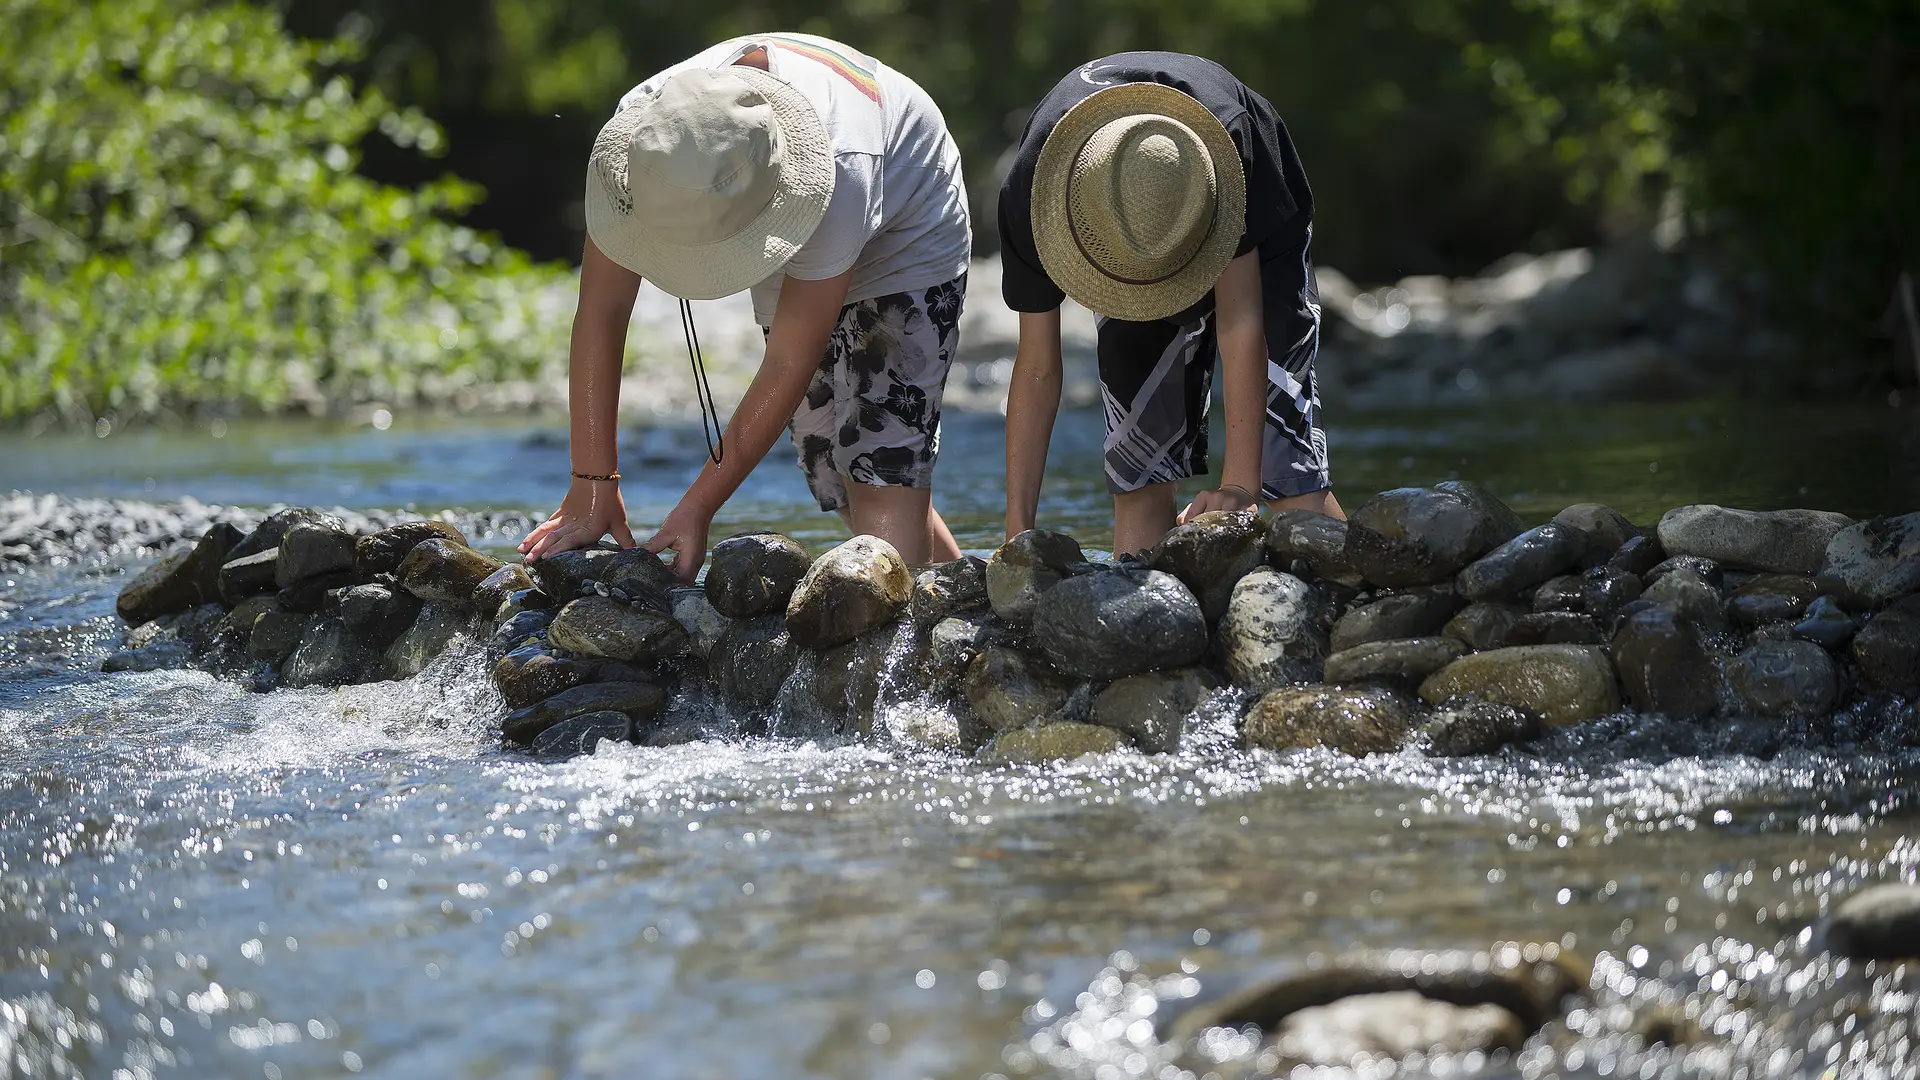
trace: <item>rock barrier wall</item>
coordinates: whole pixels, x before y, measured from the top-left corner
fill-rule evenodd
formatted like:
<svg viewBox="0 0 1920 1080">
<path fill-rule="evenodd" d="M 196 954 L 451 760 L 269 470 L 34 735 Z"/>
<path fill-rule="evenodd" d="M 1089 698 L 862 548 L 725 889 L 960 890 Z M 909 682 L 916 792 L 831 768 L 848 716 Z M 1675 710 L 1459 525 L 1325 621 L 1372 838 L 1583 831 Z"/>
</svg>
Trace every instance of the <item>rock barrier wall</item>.
<svg viewBox="0 0 1920 1080">
<path fill-rule="evenodd" d="M 814 559 L 789 536 L 750 532 L 715 544 L 702 586 L 681 587 L 655 555 L 603 545 L 520 565 L 477 551 L 455 525 L 417 520 L 369 530 L 317 509 L 287 508 L 243 529 L 222 520 L 144 569 L 117 598 L 128 641 L 102 664 L 107 671 L 197 666 L 261 689 L 338 685 L 413 676 L 457 641 L 479 641 L 505 706 L 503 741 L 552 753 L 583 752 L 605 737 L 658 745 L 700 737 L 693 702 L 719 702 L 745 732 L 872 734 L 892 703 L 922 701 L 912 738 L 998 761 L 1038 762 L 1131 746 L 1150 754 L 1178 750 L 1197 707 L 1230 695 L 1242 743 L 1275 750 L 1320 746 L 1359 756 L 1417 746 L 1434 755 L 1479 754 L 1626 711 L 1683 721 L 1808 719 L 1920 697 L 1920 513 L 1857 522 L 1825 511 L 1678 506 L 1646 530 L 1601 504 L 1574 505 L 1533 529 L 1471 482 L 1381 492 L 1343 522 L 1302 511 L 1210 513 L 1174 530 L 1153 552 L 1095 562 L 1071 536 L 1036 529 L 993 552 L 915 571 L 883 540 L 860 535 Z"/>
</svg>

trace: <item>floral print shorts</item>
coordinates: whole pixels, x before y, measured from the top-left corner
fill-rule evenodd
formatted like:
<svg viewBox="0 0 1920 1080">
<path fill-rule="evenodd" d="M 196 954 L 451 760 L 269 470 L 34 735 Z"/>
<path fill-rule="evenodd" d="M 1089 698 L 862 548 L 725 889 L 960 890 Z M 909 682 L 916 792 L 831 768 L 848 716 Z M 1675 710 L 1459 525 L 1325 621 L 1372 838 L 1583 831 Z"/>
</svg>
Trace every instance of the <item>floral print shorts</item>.
<svg viewBox="0 0 1920 1080">
<path fill-rule="evenodd" d="M 803 400 L 789 427 L 808 485 L 823 511 L 836 512 L 847 505 L 847 481 L 878 486 L 928 487 L 938 452 L 941 402 L 956 346 L 966 282 L 965 274 L 949 282 L 928 288 L 853 302 L 845 306 Z"/>
</svg>

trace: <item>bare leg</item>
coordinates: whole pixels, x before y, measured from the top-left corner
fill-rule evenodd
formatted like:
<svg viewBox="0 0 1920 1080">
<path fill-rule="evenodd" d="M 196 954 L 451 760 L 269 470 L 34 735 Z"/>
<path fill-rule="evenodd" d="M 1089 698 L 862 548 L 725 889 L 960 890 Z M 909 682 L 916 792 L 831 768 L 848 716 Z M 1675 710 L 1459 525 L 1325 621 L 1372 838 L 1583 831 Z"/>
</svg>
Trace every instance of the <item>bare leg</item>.
<svg viewBox="0 0 1920 1080">
<path fill-rule="evenodd" d="M 1268 506 L 1270 513 L 1288 509 L 1302 509 L 1311 511 L 1340 520 L 1346 520 L 1346 515 L 1330 488 L 1309 494 L 1269 501 Z"/>
<path fill-rule="evenodd" d="M 961 555 L 945 523 L 931 506 L 930 489 L 896 486 L 877 486 L 848 482 L 848 504 L 841 512 L 853 533 L 874 535 L 892 544 L 910 566 L 920 566 L 957 559 Z"/>
<path fill-rule="evenodd" d="M 1115 520 L 1114 554 L 1147 550 L 1157 544 L 1176 524 L 1175 485 L 1171 482 L 1163 482 L 1114 496 Z"/>
</svg>

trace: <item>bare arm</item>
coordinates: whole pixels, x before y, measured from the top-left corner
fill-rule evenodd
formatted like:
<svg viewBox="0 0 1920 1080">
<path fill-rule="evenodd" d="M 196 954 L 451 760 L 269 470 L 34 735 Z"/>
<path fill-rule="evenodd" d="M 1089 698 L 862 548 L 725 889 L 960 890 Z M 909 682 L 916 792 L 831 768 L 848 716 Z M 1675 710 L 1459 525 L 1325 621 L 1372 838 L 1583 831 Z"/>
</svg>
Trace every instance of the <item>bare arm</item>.
<svg viewBox="0 0 1920 1080">
<path fill-rule="evenodd" d="M 1255 251 L 1230 261 L 1215 288 L 1216 332 L 1221 361 L 1225 422 L 1224 456 L 1219 488 L 1200 492 L 1178 519 L 1182 522 L 1205 511 L 1257 507 L 1262 485 L 1262 461 L 1267 389 L 1267 357 L 1260 271 Z"/>
<path fill-rule="evenodd" d="M 606 257 L 589 238 L 584 249 L 577 307 L 572 330 L 569 359 L 569 400 L 571 471 L 607 476 L 617 472 L 617 423 L 625 340 L 641 277 Z M 617 481 L 593 481 L 574 478 L 560 508 L 518 545 L 529 561 L 550 553 L 588 546 L 611 532 L 624 546 L 635 546 Z"/>
<path fill-rule="evenodd" d="M 674 571 L 683 581 L 692 582 L 705 558 L 707 533 L 714 515 L 766 455 L 788 425 L 825 353 L 832 329 L 838 322 L 851 278 L 851 271 L 833 278 L 820 280 L 784 279 L 763 362 L 725 429 L 723 461 L 718 466 L 709 458 L 682 499 L 645 546 L 651 551 L 674 550 Z"/>
<path fill-rule="evenodd" d="M 1006 460 L 1006 534 L 1008 538 L 1034 527 L 1051 432 L 1057 416 L 1062 386 L 1060 310 L 1041 313 L 1020 313 L 1018 346 L 1007 401 Z"/>
</svg>

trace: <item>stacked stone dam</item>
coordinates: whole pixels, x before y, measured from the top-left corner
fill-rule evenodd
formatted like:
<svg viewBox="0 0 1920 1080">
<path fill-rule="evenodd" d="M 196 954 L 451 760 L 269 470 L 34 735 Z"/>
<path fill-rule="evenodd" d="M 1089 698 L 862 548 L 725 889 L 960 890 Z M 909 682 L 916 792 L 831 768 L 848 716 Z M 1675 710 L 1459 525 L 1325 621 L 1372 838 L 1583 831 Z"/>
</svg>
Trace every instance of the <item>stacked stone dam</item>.
<svg viewBox="0 0 1920 1080">
<path fill-rule="evenodd" d="M 1705 505 L 1677 507 L 1644 532 L 1607 506 L 1581 503 L 1530 530 L 1501 501 L 1468 482 L 1381 492 L 1342 522 L 1302 511 L 1210 513 L 1177 528 L 1151 553 L 1092 562 L 1070 536 L 1035 529 L 993 552 L 913 572 L 885 541 L 861 535 L 814 559 L 788 536 L 751 532 L 716 544 L 702 587 L 680 587 L 657 556 L 605 545 L 521 566 L 475 551 L 451 525 L 420 520 L 357 536 L 327 514 L 295 508 L 269 516 L 247 535 L 224 523 L 152 565 L 121 592 L 119 612 L 133 628 L 108 670 L 194 665 L 241 676 L 256 688 L 332 685 L 413 676 L 457 639 L 485 640 L 492 677 L 505 701 L 504 740 L 560 753 L 590 749 L 603 736 L 659 745 L 698 736 L 688 703 L 719 700 L 748 733 L 766 732 L 778 717 L 801 717 L 801 730 L 867 735 L 890 702 L 929 701 L 914 737 L 1004 761 L 1041 761 L 1121 748 L 1173 752 L 1204 701 L 1231 705 L 1244 744 L 1279 750 L 1322 745 L 1358 756 L 1417 744 L 1433 755 L 1476 754 L 1628 709 L 1678 720 L 1822 717 L 1865 701 L 1920 697 L 1920 513 L 1860 522 L 1819 510 L 1756 512 Z"/>
</svg>

